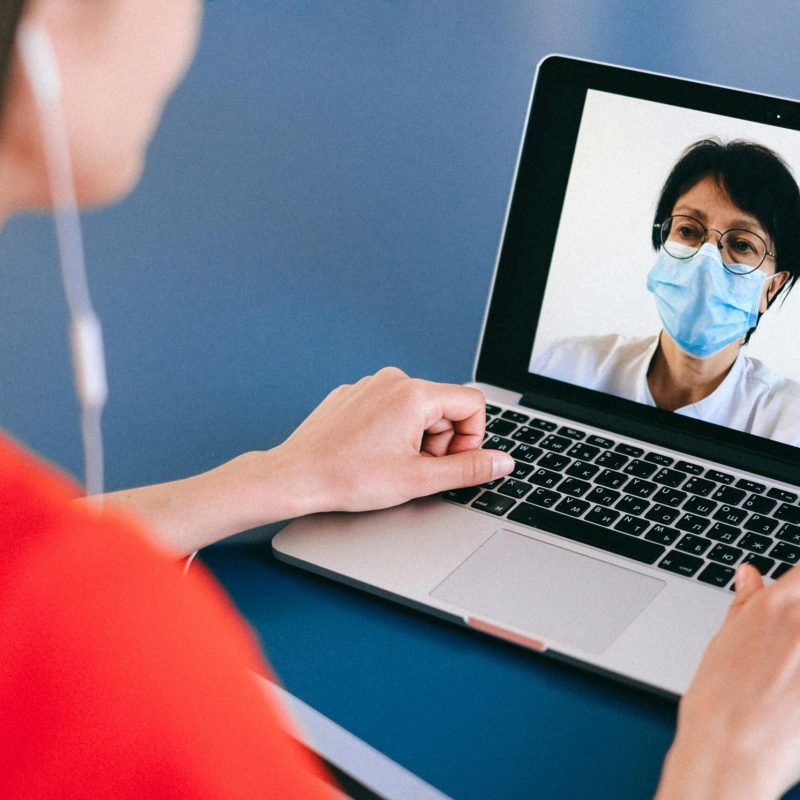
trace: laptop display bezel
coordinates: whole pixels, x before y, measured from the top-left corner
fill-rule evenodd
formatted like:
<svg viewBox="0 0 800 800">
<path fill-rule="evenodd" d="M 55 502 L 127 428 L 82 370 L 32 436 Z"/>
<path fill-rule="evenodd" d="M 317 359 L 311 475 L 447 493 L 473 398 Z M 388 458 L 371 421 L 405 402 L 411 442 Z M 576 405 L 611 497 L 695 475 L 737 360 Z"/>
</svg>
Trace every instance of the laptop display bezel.
<svg viewBox="0 0 800 800">
<path fill-rule="evenodd" d="M 800 450 L 791 446 L 530 373 L 529 365 L 587 91 L 591 89 L 800 131 L 800 102 L 562 56 L 550 56 L 539 64 L 508 210 L 475 370 L 475 380 L 523 395 L 523 403 L 557 414 L 758 473 L 793 484 L 800 484 Z M 532 252 L 537 254 L 538 263 L 532 263 Z"/>
</svg>

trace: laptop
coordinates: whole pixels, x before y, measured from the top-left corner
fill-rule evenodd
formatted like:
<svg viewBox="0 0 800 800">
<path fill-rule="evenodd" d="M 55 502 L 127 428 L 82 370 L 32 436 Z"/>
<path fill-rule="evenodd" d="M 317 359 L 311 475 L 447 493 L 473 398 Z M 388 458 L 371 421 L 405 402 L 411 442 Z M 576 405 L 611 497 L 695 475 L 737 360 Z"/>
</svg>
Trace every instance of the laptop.
<svg viewBox="0 0 800 800">
<path fill-rule="evenodd" d="M 742 141 L 766 147 L 800 175 L 800 105 L 794 101 L 562 56 L 549 56 L 537 68 L 472 380 L 486 394 L 487 430 L 483 446 L 509 451 L 518 465 L 511 477 L 376 512 L 314 515 L 291 522 L 271 543 L 276 558 L 501 639 L 673 696 L 684 693 L 706 645 L 731 605 L 734 566 L 749 560 L 772 582 L 800 559 L 800 359 L 797 355 L 800 290 L 773 304 L 712 393 L 672 410 L 655 400 L 656 358 L 676 357 L 681 331 L 663 332 L 670 319 L 652 272 L 665 249 L 703 261 L 702 270 L 743 286 L 764 271 L 748 248 L 749 235 L 764 264 L 775 255 L 776 245 L 757 213 L 748 212 L 721 231 L 683 186 L 665 212 L 671 221 L 657 217 L 672 170 L 697 143 Z M 717 323 L 701 324 L 704 335 Z M 668 381 L 659 397 L 670 397 Z"/>
</svg>

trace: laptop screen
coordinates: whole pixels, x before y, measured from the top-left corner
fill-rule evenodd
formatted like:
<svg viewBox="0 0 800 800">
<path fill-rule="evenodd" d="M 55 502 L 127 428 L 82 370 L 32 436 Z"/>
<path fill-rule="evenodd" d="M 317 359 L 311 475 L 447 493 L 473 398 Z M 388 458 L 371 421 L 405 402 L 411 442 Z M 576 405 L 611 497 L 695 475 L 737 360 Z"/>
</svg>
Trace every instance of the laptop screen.
<svg viewBox="0 0 800 800">
<path fill-rule="evenodd" d="M 800 288 L 792 287 L 800 268 L 800 191 L 800 105 L 795 101 L 554 55 L 539 65 L 507 214 L 475 372 L 475 380 L 523 394 L 521 403 L 636 436 L 680 447 L 786 479 L 799 473 L 797 454 L 800 437 Z"/>
<path fill-rule="evenodd" d="M 591 89 L 586 95 L 529 366 L 530 372 L 796 446 L 800 443 L 800 290 L 788 291 L 800 263 L 788 255 L 787 244 L 800 230 L 784 231 L 784 252 L 775 253 L 775 226 L 800 223 L 800 195 L 792 176 L 800 173 L 800 133 L 793 130 Z M 783 216 L 775 207 L 786 193 L 776 187 L 772 198 L 772 168 L 784 173 L 790 190 Z M 657 217 L 664 186 L 674 169 L 677 179 L 665 194 L 664 220 Z M 733 191 L 723 186 L 727 176 Z"/>
</svg>

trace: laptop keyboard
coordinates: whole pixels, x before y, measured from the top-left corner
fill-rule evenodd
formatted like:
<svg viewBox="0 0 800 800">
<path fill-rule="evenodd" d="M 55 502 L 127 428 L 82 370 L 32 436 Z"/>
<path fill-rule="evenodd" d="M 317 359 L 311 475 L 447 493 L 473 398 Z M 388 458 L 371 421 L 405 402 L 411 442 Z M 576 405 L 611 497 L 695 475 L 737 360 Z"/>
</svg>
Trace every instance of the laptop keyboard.
<svg viewBox="0 0 800 800">
<path fill-rule="evenodd" d="M 775 579 L 800 560 L 800 507 L 796 493 L 658 452 L 528 414 L 487 404 L 487 423 L 483 447 L 509 452 L 517 464 L 512 474 L 479 487 L 462 488 L 443 493 L 445 499 L 554 534 L 715 586 L 731 588 L 735 565 L 750 561 L 764 575 Z"/>
</svg>

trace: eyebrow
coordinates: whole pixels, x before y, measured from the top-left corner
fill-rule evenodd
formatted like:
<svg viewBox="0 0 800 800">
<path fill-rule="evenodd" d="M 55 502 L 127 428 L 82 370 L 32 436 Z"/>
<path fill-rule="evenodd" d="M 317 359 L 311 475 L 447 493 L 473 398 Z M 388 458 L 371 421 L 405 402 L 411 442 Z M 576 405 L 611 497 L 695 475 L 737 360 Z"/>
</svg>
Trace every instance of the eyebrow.
<svg viewBox="0 0 800 800">
<path fill-rule="evenodd" d="M 768 237 L 767 232 L 755 218 L 749 217 L 733 220 L 728 229 L 747 229 L 760 234 L 766 241 Z M 674 209 L 673 213 L 684 213 L 697 218 L 702 222 L 706 222 L 707 216 L 702 210 L 685 206 L 679 206 Z"/>
</svg>

